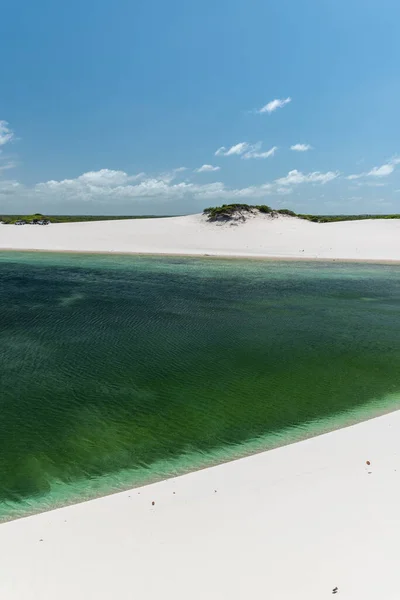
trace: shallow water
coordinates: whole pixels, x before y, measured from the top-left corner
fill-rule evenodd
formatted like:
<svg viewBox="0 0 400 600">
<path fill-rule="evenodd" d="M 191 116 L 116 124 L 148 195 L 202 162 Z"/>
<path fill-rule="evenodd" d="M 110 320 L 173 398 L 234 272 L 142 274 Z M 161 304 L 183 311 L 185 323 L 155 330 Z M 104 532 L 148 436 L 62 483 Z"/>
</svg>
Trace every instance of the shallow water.
<svg viewBox="0 0 400 600">
<path fill-rule="evenodd" d="M 272 262 L 235 260 L 26 253 L 0 253 L 0 519 L 10 518 L 173 475 L 299 439 L 400 406 L 400 266 L 392 265 Z"/>
</svg>

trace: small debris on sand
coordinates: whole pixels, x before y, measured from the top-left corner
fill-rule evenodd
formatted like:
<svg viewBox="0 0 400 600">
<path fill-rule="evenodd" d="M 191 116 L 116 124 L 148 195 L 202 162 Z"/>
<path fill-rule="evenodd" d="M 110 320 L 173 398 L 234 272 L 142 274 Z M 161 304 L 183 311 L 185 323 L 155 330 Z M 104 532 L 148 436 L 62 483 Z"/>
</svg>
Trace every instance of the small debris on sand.
<svg viewBox="0 0 400 600">
<path fill-rule="evenodd" d="M 366 463 L 368 466 L 371 464 L 369 460 L 367 460 Z"/>
<path fill-rule="evenodd" d="M 338 591 L 338 587 L 336 587 L 332 590 L 332 594 L 336 594 Z"/>
<path fill-rule="evenodd" d="M 156 505 L 155 504 L 155 501 L 152 501 L 152 506 Z"/>
</svg>

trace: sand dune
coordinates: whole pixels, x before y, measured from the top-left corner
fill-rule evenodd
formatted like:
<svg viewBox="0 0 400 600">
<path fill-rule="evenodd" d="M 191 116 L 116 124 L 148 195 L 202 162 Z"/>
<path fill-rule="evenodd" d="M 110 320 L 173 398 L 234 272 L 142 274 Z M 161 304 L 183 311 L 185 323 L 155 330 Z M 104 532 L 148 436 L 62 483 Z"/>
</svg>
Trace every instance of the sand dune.
<svg viewBox="0 0 400 600">
<path fill-rule="evenodd" d="M 400 260 L 400 220 L 366 220 L 318 224 L 292 217 L 282 216 L 273 218 L 261 214 L 250 218 L 244 223 L 228 223 L 222 224 L 210 223 L 200 214 L 181 217 L 135 220 L 126 220 L 57 224 L 46 226 L 24 226 L 0 225 L 0 249 L 33 249 L 38 250 L 184 254 L 296 258 L 326 258 L 372 260 Z"/>
<path fill-rule="evenodd" d="M 0 550 L 1 558 L 0 597 L 9 600 L 76 600 L 122 598 L 193 600 L 246 600 L 250 598 L 316 600 L 332 597 L 332 590 L 337 587 L 339 598 L 351 600 L 399 599 L 400 571 L 398 567 L 400 480 L 399 428 L 400 416 L 397 412 L 302 442 L 142 488 L 0 525 Z"/>
</svg>

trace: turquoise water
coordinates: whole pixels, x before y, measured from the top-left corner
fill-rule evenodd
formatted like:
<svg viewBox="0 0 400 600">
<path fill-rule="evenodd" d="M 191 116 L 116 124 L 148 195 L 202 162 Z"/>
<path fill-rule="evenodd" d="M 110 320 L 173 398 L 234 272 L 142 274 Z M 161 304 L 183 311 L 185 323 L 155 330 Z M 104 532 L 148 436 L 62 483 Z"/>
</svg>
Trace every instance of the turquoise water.
<svg viewBox="0 0 400 600">
<path fill-rule="evenodd" d="M 293 441 L 400 406 L 400 267 L 393 265 L 271 262 L 235 260 L 23 253 L 0 253 L 0 519 L 7 519 L 159 479 Z"/>
</svg>

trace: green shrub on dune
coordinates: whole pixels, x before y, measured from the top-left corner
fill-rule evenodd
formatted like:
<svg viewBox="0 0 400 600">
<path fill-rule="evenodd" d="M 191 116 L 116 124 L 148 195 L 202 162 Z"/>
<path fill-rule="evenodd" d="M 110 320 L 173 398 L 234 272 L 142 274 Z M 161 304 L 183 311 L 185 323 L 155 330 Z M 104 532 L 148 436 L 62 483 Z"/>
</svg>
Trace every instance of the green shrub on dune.
<svg viewBox="0 0 400 600">
<path fill-rule="evenodd" d="M 236 216 L 240 216 L 245 217 L 246 213 L 257 211 L 257 210 L 262 213 L 273 213 L 273 210 L 269 206 L 265 205 L 252 205 L 235 203 L 233 204 L 224 204 L 218 207 L 211 207 L 204 209 L 203 213 L 208 216 L 209 221 L 224 220 L 228 220 Z"/>
<path fill-rule="evenodd" d="M 282 215 L 295 217 L 317 223 L 324 223 L 356 220 L 377 219 L 400 219 L 400 214 L 376 215 L 367 214 L 361 215 L 322 215 L 298 214 L 291 210 L 285 208 L 276 210 L 266 205 L 252 205 L 235 203 L 233 204 L 224 204 L 221 206 L 205 208 L 203 212 L 207 217 L 209 221 L 227 221 L 234 218 L 244 220 L 249 213 L 254 213 L 258 212 L 275 216 Z"/>
</svg>

